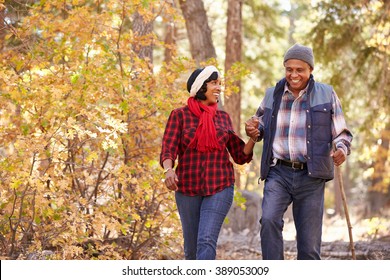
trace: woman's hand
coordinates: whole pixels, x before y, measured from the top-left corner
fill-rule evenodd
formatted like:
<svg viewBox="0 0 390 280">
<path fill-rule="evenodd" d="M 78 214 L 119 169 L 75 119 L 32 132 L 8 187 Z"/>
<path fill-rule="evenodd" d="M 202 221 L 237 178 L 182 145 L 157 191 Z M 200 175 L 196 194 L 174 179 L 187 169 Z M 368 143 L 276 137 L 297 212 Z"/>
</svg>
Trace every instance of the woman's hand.
<svg viewBox="0 0 390 280">
<path fill-rule="evenodd" d="M 258 128 L 259 124 L 259 120 L 258 117 L 254 116 L 245 122 L 245 129 L 247 136 L 248 136 L 254 140 L 255 140 L 259 137 L 260 133 L 259 129 Z"/>
<path fill-rule="evenodd" d="M 178 180 L 178 178 L 176 174 L 174 169 L 172 168 L 170 168 L 165 174 L 165 178 L 164 182 L 167 188 L 171 190 L 176 191 L 178 190 L 177 184 Z"/>
</svg>

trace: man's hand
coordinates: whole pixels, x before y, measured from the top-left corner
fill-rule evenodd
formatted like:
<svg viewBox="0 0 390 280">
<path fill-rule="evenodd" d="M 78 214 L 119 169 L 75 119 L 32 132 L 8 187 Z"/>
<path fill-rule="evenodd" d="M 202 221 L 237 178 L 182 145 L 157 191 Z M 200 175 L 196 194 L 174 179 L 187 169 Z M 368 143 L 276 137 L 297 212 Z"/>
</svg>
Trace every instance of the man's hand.
<svg viewBox="0 0 390 280">
<path fill-rule="evenodd" d="M 245 122 L 245 129 L 247 136 L 248 136 L 254 140 L 256 140 L 260 134 L 260 132 L 258 128 L 259 123 L 259 119 L 256 117 L 251 117 L 250 119 Z"/>
<path fill-rule="evenodd" d="M 332 152 L 330 156 L 332 157 L 334 162 L 335 166 L 340 166 L 346 159 L 346 155 L 342 149 L 337 149 L 336 151 Z"/>
</svg>

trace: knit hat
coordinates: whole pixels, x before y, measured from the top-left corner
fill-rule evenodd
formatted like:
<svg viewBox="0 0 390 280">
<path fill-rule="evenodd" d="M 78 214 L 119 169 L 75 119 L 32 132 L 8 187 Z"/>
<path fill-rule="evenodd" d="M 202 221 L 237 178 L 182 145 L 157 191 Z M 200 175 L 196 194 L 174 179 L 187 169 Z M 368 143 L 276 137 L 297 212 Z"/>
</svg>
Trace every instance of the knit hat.
<svg viewBox="0 0 390 280">
<path fill-rule="evenodd" d="M 196 69 L 190 76 L 187 81 L 187 90 L 190 94 L 191 91 L 191 88 L 194 82 L 198 75 L 202 72 L 203 68 L 199 68 L 201 69 Z"/>
<path fill-rule="evenodd" d="M 192 96 L 193 98 L 202 86 L 205 81 L 215 72 L 217 72 L 219 77 L 219 72 L 217 68 L 214 66 L 208 66 L 204 68 L 197 69 L 191 74 L 187 82 L 187 89 L 190 94 L 191 98 Z"/>
<path fill-rule="evenodd" d="M 293 46 L 289 48 L 285 54 L 284 59 L 284 64 L 287 60 L 292 59 L 296 59 L 301 60 L 307 63 L 314 69 L 314 58 L 312 49 L 308 47 L 298 44 L 294 44 Z"/>
</svg>

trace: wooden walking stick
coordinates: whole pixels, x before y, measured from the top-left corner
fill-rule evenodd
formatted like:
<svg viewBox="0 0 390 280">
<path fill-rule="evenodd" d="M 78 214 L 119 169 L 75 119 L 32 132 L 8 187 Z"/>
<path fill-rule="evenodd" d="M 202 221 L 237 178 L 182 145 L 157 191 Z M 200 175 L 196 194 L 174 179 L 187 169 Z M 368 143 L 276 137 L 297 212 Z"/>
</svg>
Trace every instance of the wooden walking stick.
<svg viewBox="0 0 390 280">
<path fill-rule="evenodd" d="M 350 244 L 350 248 L 352 255 L 352 259 L 355 260 L 356 260 L 355 250 L 354 245 L 352 233 L 352 226 L 350 220 L 347 204 L 346 199 L 343 183 L 341 171 L 341 167 L 340 166 L 336 166 L 336 170 L 335 170 L 339 185 L 345 214 L 348 227 L 349 237 Z"/>
</svg>

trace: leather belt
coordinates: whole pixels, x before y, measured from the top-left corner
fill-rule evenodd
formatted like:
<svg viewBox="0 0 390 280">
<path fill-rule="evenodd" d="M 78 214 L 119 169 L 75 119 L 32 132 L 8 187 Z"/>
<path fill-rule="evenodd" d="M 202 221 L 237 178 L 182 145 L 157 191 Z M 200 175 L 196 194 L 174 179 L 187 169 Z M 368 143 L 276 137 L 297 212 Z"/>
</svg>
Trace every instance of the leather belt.
<svg viewBox="0 0 390 280">
<path fill-rule="evenodd" d="M 307 164 L 306 163 L 298 162 L 294 162 L 286 161 L 279 159 L 278 158 L 277 163 L 283 165 L 290 167 L 294 169 L 298 169 L 302 170 L 307 168 Z"/>
</svg>

